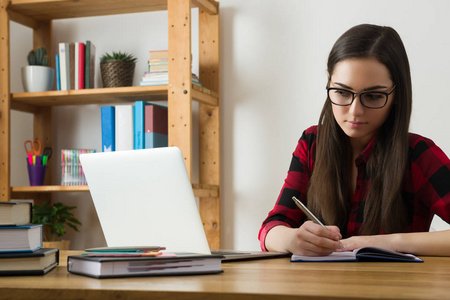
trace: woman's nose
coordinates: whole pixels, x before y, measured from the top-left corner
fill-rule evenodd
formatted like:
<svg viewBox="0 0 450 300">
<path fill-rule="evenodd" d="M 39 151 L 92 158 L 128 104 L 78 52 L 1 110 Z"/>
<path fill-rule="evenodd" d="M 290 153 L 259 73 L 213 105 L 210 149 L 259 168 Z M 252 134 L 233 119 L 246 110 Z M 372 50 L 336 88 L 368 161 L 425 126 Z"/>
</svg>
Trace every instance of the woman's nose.
<svg viewBox="0 0 450 300">
<path fill-rule="evenodd" d="M 362 105 L 360 95 L 355 95 L 354 101 L 353 102 L 350 106 L 350 113 L 353 115 L 359 115 L 363 113 L 364 111 L 364 106 Z"/>
</svg>

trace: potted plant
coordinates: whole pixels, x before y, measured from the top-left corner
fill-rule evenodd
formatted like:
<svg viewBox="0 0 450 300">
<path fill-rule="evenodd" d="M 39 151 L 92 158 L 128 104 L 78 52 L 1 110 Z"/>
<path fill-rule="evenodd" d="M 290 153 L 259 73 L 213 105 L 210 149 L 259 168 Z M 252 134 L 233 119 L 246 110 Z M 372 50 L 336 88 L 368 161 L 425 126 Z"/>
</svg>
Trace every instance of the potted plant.
<svg viewBox="0 0 450 300">
<path fill-rule="evenodd" d="M 52 90 L 54 78 L 54 68 L 48 67 L 49 61 L 46 48 L 42 47 L 35 50 L 31 50 L 28 55 L 28 60 L 29 66 L 22 67 L 22 79 L 23 85 L 25 92 L 39 92 Z"/>
<path fill-rule="evenodd" d="M 44 234 L 44 247 L 49 248 L 69 249 L 70 240 L 60 240 L 66 233 L 66 225 L 79 232 L 78 225 L 82 225 L 80 221 L 74 217 L 72 210 L 77 207 L 72 206 L 68 206 L 62 203 L 55 203 L 51 204 L 49 199 L 41 205 L 33 205 L 33 215 L 32 224 L 42 224 L 44 228 L 43 230 Z"/>
<path fill-rule="evenodd" d="M 134 73 L 135 65 L 137 59 L 134 55 L 124 52 L 112 52 L 112 54 L 106 53 L 100 58 L 100 65 L 101 73 L 102 77 L 103 87 L 115 87 L 132 86 L 133 82 Z"/>
</svg>

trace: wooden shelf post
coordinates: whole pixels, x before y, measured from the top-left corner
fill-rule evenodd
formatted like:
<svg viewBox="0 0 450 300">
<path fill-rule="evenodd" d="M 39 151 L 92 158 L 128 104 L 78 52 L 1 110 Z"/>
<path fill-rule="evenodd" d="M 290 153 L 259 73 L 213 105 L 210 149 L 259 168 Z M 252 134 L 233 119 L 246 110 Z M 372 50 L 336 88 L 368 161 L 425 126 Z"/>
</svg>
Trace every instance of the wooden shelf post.
<svg viewBox="0 0 450 300">
<path fill-rule="evenodd" d="M 168 51 L 169 63 L 168 114 L 169 124 L 168 123 L 169 146 L 175 146 L 179 147 L 183 155 L 189 176 L 191 179 L 192 165 L 192 114 L 191 71 L 191 0 L 167 0 L 168 12 L 168 43 L 169 49 Z"/>
<path fill-rule="evenodd" d="M 220 92 L 219 85 L 220 81 L 219 74 L 220 59 L 219 36 L 219 9 L 217 6 L 217 14 L 210 14 L 199 8 L 199 76 L 203 86 L 216 92 L 219 96 L 218 105 L 214 106 L 202 103 L 199 104 L 199 157 L 200 183 L 220 186 Z M 199 207 L 201 216 L 211 249 L 220 249 L 220 188 L 218 197 L 209 198 L 203 197 L 199 199 Z"/>
<path fill-rule="evenodd" d="M 10 201 L 10 116 L 10 99 L 11 95 L 10 90 L 10 40 L 9 36 L 10 26 L 10 20 L 6 9 L 10 0 L 0 0 L 0 94 L 0 173 L 0 201 Z"/>
</svg>

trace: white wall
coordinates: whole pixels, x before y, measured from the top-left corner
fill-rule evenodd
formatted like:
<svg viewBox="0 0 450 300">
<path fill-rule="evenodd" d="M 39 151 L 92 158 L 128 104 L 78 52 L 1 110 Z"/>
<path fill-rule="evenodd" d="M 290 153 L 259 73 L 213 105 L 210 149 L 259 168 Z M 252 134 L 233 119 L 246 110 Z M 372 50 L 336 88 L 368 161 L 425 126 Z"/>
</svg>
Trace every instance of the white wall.
<svg viewBox="0 0 450 300">
<path fill-rule="evenodd" d="M 249 250 L 260 248 L 256 237 L 261 223 L 275 202 L 284 180 L 295 145 L 303 130 L 316 123 L 325 97 L 326 71 L 327 56 L 335 40 L 346 30 L 355 24 L 368 23 L 392 26 L 400 33 L 409 56 L 412 72 L 414 105 L 411 130 L 434 140 L 446 153 L 450 154 L 450 133 L 447 120 L 450 107 L 447 88 L 450 81 L 450 35 L 449 2 L 445 0 L 423 1 L 419 0 L 375 1 L 348 0 L 344 1 L 326 0 L 221 0 L 221 29 L 222 179 L 222 247 Z M 97 55 L 114 50 L 128 51 L 137 55 L 140 63 L 136 69 L 135 85 L 144 70 L 148 57 L 147 50 L 167 49 L 167 13 L 155 13 L 56 21 L 54 28 L 54 43 L 91 40 L 97 47 Z M 56 149 L 75 147 L 100 148 L 99 106 L 55 108 L 56 129 L 55 133 Z M 58 199 L 79 206 L 78 213 L 83 222 L 82 234 L 71 233 L 74 249 L 100 245 L 104 242 L 89 195 L 58 195 Z M 12 116 L 13 147 L 19 151 L 12 151 L 13 163 L 23 163 L 13 174 L 13 184 L 21 184 L 26 178 L 22 141 L 31 135 L 29 115 L 15 112 Z M 31 42 L 21 36 L 31 36 L 29 30 L 13 23 L 11 27 L 12 38 L 11 42 L 12 52 L 21 58 L 12 60 L 12 92 L 21 91 L 19 68 L 25 64 L 26 53 L 31 49 Z M 194 71 L 196 71 L 198 58 L 197 37 L 194 33 L 193 38 Z M 101 84 L 99 74 L 97 65 L 97 84 Z M 198 15 L 194 9 L 193 20 Z"/>
</svg>

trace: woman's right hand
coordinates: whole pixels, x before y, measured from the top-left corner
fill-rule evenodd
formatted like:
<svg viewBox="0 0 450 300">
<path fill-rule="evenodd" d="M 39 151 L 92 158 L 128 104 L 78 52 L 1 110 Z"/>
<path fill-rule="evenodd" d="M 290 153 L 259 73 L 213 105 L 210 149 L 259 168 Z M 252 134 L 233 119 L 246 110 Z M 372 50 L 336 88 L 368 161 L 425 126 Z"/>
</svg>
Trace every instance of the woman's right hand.
<svg viewBox="0 0 450 300">
<path fill-rule="evenodd" d="M 328 230 L 320 225 L 310 221 L 306 221 L 298 228 L 292 229 L 288 243 L 288 251 L 294 254 L 309 256 L 325 256 L 330 254 L 340 248 L 340 239 L 342 239 L 339 228 L 336 226 L 327 226 Z"/>
</svg>

